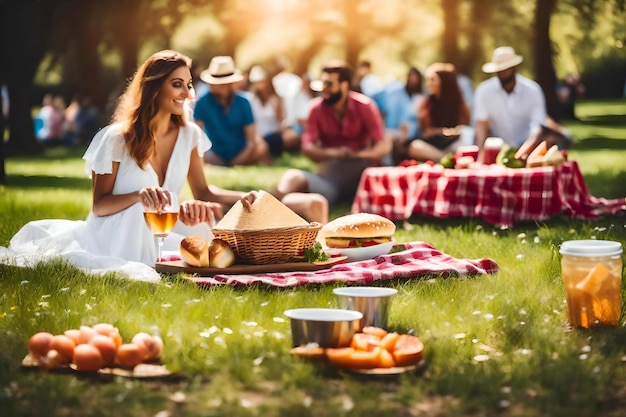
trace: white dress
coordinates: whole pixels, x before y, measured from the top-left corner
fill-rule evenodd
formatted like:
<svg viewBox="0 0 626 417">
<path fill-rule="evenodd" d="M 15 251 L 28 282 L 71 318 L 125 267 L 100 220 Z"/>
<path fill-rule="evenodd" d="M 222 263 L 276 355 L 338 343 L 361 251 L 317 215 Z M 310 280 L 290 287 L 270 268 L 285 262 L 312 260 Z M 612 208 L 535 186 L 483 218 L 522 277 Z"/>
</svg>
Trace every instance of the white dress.
<svg viewBox="0 0 626 417">
<path fill-rule="evenodd" d="M 11 240 L 8 248 L 0 248 L 0 261 L 20 266 L 31 266 L 39 261 L 59 257 L 78 267 L 94 273 L 120 272 L 134 279 L 149 281 L 160 281 L 160 276 L 153 268 L 157 255 L 156 239 L 144 223 L 142 205 L 137 203 L 113 215 L 97 217 L 91 211 L 85 221 L 49 219 L 30 222 L 21 228 Z M 90 176 L 92 171 L 98 174 L 112 173 L 112 162 L 119 162 L 119 167 L 112 194 L 124 194 L 134 192 L 146 187 L 159 186 L 158 177 L 149 162 L 144 170 L 139 168 L 128 152 L 119 125 L 111 125 L 102 129 L 93 139 L 83 157 L 86 162 L 85 172 Z M 209 139 L 196 124 L 190 123 L 180 129 L 167 169 L 162 187 L 179 194 L 184 186 L 188 173 L 191 153 L 196 149 L 200 156 L 211 147 Z M 178 251 L 180 242 L 183 236 L 191 234 L 211 239 L 211 232 L 207 223 L 189 227 L 179 222 L 166 239 L 164 250 Z"/>
</svg>

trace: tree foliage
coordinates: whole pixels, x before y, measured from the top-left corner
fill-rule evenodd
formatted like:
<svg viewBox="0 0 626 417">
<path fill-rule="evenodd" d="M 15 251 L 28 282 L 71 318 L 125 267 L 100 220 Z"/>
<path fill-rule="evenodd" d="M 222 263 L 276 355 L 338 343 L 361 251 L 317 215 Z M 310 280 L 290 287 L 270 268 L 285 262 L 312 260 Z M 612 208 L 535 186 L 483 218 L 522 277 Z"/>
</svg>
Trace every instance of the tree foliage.
<svg viewBox="0 0 626 417">
<path fill-rule="evenodd" d="M 586 62 L 580 56 L 593 49 L 595 57 L 613 53 L 619 61 L 620 51 L 605 45 L 602 52 L 595 34 L 606 23 L 601 20 L 609 6 L 613 14 L 613 37 L 623 43 L 626 30 L 625 0 L 386 0 L 384 6 L 376 0 L 210 0 L 0 0 L 0 52 L 4 60 L 0 70 L 0 83 L 9 86 L 11 104 L 9 148 L 30 152 L 38 148 L 32 130 L 31 107 L 40 101 L 35 84 L 38 75 L 61 70 L 62 89 L 66 94 L 80 92 L 91 95 L 102 108 L 116 87 L 120 87 L 133 74 L 147 47 L 152 52 L 157 49 L 176 48 L 172 38 L 184 28 L 190 17 L 207 16 L 219 26 L 219 32 L 207 40 L 194 33 L 187 34 L 195 43 L 208 45 L 207 54 L 224 54 L 236 56 L 244 45 L 252 44 L 256 50 L 267 50 L 266 56 L 288 55 L 296 72 L 305 72 L 320 54 L 332 53 L 354 65 L 367 54 L 382 50 L 379 68 L 396 62 L 408 66 L 415 65 L 423 67 L 434 60 L 450 61 L 476 81 L 485 76 L 478 70 L 496 45 L 511 44 L 525 57 L 524 69 L 540 82 L 548 95 L 553 91 L 558 70 L 555 57 L 569 54 L 579 67 Z M 553 26 L 554 14 L 575 17 L 577 39 L 556 45 L 553 35 L 572 28 Z M 267 30 L 285 34 L 275 37 L 262 37 Z M 267 38 L 273 41 L 262 43 L 258 40 Z"/>
</svg>

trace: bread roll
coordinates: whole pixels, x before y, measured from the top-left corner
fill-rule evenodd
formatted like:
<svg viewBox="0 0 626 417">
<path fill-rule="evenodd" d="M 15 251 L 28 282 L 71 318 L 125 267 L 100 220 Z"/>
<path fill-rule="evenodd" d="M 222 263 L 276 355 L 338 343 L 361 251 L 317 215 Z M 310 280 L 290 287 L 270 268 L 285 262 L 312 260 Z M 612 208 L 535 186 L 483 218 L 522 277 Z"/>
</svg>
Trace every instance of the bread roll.
<svg viewBox="0 0 626 417">
<path fill-rule="evenodd" d="M 547 145 L 545 141 L 542 141 L 528 156 L 526 160 L 526 167 L 535 167 L 543 165 L 542 158 L 547 152 Z"/>
<path fill-rule="evenodd" d="M 208 247 L 209 259 L 210 259 L 209 266 L 217 268 L 227 268 L 235 263 L 235 255 L 232 249 L 227 242 L 221 239 L 214 238 L 210 243 Z"/>
<path fill-rule="evenodd" d="M 209 267 L 209 242 L 202 237 L 190 236 L 182 239 L 180 245 L 180 251 L 183 261 L 189 265 L 195 267 Z"/>
<path fill-rule="evenodd" d="M 558 165 L 564 162 L 565 158 L 556 144 L 549 148 L 545 155 L 541 158 L 543 165 L 552 166 Z"/>
</svg>

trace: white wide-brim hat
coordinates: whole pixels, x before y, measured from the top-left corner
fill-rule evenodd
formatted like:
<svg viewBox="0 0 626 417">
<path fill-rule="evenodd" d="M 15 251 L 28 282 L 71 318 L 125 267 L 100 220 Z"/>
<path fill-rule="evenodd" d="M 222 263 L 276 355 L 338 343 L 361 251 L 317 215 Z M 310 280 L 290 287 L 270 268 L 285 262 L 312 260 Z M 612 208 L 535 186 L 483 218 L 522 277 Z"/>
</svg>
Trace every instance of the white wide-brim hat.
<svg viewBox="0 0 626 417">
<path fill-rule="evenodd" d="M 484 64 L 482 67 L 482 71 L 486 73 L 494 73 L 508 69 L 514 67 L 518 65 L 523 61 L 523 57 L 521 55 L 517 55 L 512 47 L 508 46 L 503 46 L 495 49 L 492 56 L 492 61 Z"/>
<path fill-rule="evenodd" d="M 238 82 L 243 80 L 243 76 L 235 67 L 232 57 L 228 56 L 216 56 L 211 61 L 207 70 L 201 71 L 200 79 L 209 84 L 217 85 L 218 84 L 228 84 Z"/>
</svg>

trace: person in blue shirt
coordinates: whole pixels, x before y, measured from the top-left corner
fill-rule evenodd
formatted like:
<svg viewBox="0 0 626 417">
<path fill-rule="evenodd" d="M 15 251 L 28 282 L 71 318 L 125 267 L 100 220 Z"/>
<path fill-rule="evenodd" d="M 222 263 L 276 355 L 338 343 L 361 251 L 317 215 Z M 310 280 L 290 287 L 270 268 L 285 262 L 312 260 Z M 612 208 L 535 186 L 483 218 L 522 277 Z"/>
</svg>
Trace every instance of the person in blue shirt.
<svg viewBox="0 0 626 417">
<path fill-rule="evenodd" d="M 271 164 L 267 142 L 258 135 L 250 103 L 246 97 L 236 91 L 234 84 L 243 80 L 243 76 L 235 67 L 233 59 L 228 56 L 216 56 L 211 61 L 208 68 L 200 73 L 200 78 L 209 85 L 209 92 L 198 98 L 194 108 L 193 116 L 197 124 L 202 127 L 212 143 L 212 147 L 204 155 L 204 161 L 209 164 L 225 166 L 246 165 L 260 163 Z"/>
<path fill-rule="evenodd" d="M 420 132 L 417 120 L 417 115 L 419 104 L 424 97 L 422 83 L 423 78 L 421 73 L 416 67 L 411 67 L 408 72 L 406 82 L 394 81 L 388 84 L 383 91 L 377 103 L 383 114 L 385 122 L 385 133 L 390 139 L 393 144 L 392 161 L 387 161 L 388 164 L 398 164 L 402 160 L 408 158 L 407 148 L 409 143 L 418 137 Z"/>
</svg>

